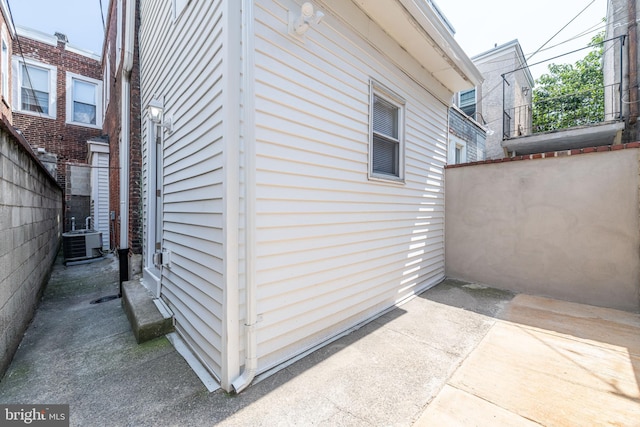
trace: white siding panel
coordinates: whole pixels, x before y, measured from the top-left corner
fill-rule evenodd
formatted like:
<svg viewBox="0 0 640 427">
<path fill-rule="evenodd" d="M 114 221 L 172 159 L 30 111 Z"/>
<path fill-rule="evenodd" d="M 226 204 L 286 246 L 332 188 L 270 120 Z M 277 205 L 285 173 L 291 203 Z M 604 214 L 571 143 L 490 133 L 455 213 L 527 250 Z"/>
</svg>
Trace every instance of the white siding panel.
<svg viewBox="0 0 640 427">
<path fill-rule="evenodd" d="M 155 96 L 163 99 L 165 118 L 171 118 L 174 125 L 174 132 L 164 132 L 163 153 L 163 248 L 171 251 L 171 266 L 162 270 L 162 296 L 174 312 L 177 329 L 207 368 L 220 378 L 222 369 L 223 303 L 224 283 L 222 255 L 223 141 L 222 128 L 222 66 L 223 62 L 222 29 L 222 1 L 189 2 L 180 18 L 174 21 L 171 12 L 171 2 L 164 0 L 142 0 L 140 4 L 141 15 L 140 48 L 142 102 L 145 107 Z M 147 145 L 148 122 L 143 119 L 143 134 Z M 145 146 L 143 152 L 145 165 L 149 160 Z M 149 192 L 143 192 L 146 201 Z"/>
<path fill-rule="evenodd" d="M 363 15 L 336 18 L 328 10 L 322 23 L 311 28 L 302 41 L 287 34 L 287 9 L 300 10 L 293 1 L 262 1 L 256 5 L 256 179 L 257 183 L 256 218 L 256 276 L 258 288 L 258 311 L 263 319 L 258 325 L 259 370 L 263 371 L 301 352 L 436 283 L 444 277 L 444 202 L 443 175 L 446 158 L 447 108 L 419 84 L 409 77 L 391 60 L 350 31 L 346 21 L 368 19 Z M 369 120 L 369 83 L 372 77 L 405 99 L 405 182 L 401 185 L 368 180 Z"/>
</svg>

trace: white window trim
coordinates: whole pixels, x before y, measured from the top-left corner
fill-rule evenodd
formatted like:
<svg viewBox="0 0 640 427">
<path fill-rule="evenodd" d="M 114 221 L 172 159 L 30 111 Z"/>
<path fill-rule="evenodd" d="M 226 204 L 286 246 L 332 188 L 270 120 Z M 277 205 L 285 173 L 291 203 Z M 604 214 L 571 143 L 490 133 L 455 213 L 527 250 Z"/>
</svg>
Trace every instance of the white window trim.
<svg viewBox="0 0 640 427">
<path fill-rule="evenodd" d="M 457 93 L 457 101 L 456 105 L 461 111 L 463 107 L 461 103 L 461 95 L 464 93 L 471 92 L 469 91 L 474 91 L 474 102 L 473 104 L 475 107 L 476 114 L 478 111 L 478 91 L 476 86 L 472 89 L 465 90 Z"/>
<path fill-rule="evenodd" d="M 66 124 L 81 126 L 90 128 L 101 129 L 102 127 L 103 112 L 102 93 L 102 82 L 98 80 L 70 72 L 66 72 Z M 81 122 L 77 122 L 73 120 L 73 80 L 77 80 L 96 85 L 95 92 L 96 90 L 96 124 L 89 124 Z"/>
<path fill-rule="evenodd" d="M 2 57 L 0 60 L 0 73 L 2 74 L 0 78 L 1 89 L 2 91 L 2 96 L 9 107 L 12 103 L 10 94 L 11 92 L 10 83 L 10 71 L 11 65 L 10 50 L 10 46 L 8 42 L 8 38 L 6 32 L 6 28 L 3 23 L 2 28 L 0 50 L 0 54 Z M 7 45 L 7 55 L 4 55 L 2 51 L 2 45 Z"/>
<path fill-rule="evenodd" d="M 455 152 L 457 147 L 461 148 L 460 163 L 458 164 L 467 163 L 467 145 L 466 141 L 462 140 L 463 139 L 457 137 L 450 134 L 449 137 L 448 164 L 456 164 L 455 157 Z"/>
<path fill-rule="evenodd" d="M 380 83 L 372 79 L 370 83 L 369 114 L 369 153 L 368 176 L 369 180 L 401 184 L 405 184 L 405 107 L 406 103 L 405 100 L 393 91 Z M 398 162 L 398 176 L 376 173 L 373 170 L 373 139 L 374 135 L 373 126 L 373 112 L 375 95 L 392 104 L 398 108 L 398 139 L 399 143 Z"/>
<path fill-rule="evenodd" d="M 111 46 L 109 42 L 106 48 L 105 63 L 105 67 L 103 75 L 103 79 L 102 86 L 103 84 L 102 109 L 102 121 L 104 122 L 105 115 L 110 101 L 110 94 L 111 77 L 110 79 L 111 71 L 110 54 Z"/>
<path fill-rule="evenodd" d="M 52 119 L 56 119 L 57 85 L 57 67 L 33 60 L 29 58 L 14 57 L 12 61 L 13 87 L 13 110 L 22 114 L 30 115 Z M 21 65 L 24 64 L 45 69 L 49 72 L 49 112 L 48 114 L 25 110 L 22 110 L 22 95 L 21 91 L 22 85 L 22 78 Z"/>
</svg>

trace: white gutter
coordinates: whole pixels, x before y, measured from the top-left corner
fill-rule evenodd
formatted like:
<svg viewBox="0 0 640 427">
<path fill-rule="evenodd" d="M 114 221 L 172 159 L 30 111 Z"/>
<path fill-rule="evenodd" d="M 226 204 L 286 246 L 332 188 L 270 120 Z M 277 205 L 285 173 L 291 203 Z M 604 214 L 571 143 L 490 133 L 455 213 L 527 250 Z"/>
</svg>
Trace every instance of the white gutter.
<svg viewBox="0 0 640 427">
<path fill-rule="evenodd" d="M 245 261 L 246 265 L 245 302 L 246 313 L 245 326 L 245 359 L 243 373 L 232 382 L 233 390 L 238 394 L 251 384 L 256 374 L 257 368 L 257 341 L 256 328 L 257 316 L 255 270 L 255 185 L 256 181 L 255 172 L 255 115 L 254 96 L 255 92 L 254 81 L 255 66 L 254 47 L 254 19 L 253 0 L 243 0 L 242 14 L 244 21 L 242 26 L 243 66 L 243 97 L 242 102 L 244 113 L 243 119 L 245 168 L 245 206 L 246 210 L 245 239 Z"/>
<path fill-rule="evenodd" d="M 129 208 L 129 199 L 130 139 L 130 78 L 133 67 L 134 53 L 135 9 L 135 0 L 127 0 L 124 12 L 125 15 L 124 42 L 122 72 L 121 99 L 121 141 L 119 153 L 120 155 L 120 215 L 121 219 L 120 228 L 120 249 L 128 248 Z"/>
</svg>

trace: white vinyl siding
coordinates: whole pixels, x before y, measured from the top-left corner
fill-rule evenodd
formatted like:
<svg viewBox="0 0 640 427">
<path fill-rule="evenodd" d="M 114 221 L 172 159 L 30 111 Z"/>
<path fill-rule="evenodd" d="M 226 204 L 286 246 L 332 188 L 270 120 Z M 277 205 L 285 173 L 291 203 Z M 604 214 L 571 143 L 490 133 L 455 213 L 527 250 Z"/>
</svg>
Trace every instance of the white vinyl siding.
<svg viewBox="0 0 640 427">
<path fill-rule="evenodd" d="M 327 11 L 323 22 L 309 30 L 301 41 L 287 35 L 287 6 L 264 0 L 256 4 L 256 177 L 257 187 L 256 238 L 258 305 L 261 320 L 257 325 L 259 372 L 264 371 L 310 348 L 441 280 L 444 276 L 444 206 L 443 171 L 447 153 L 447 108 L 374 48 L 348 29 L 344 22 L 367 19 L 363 15 L 347 16 L 341 21 Z M 369 180 L 370 114 L 370 79 L 384 85 L 404 100 L 404 185 Z"/>
<path fill-rule="evenodd" d="M 223 199 L 222 68 L 223 60 L 221 10 L 220 1 L 193 2 L 184 9 L 181 19 L 173 23 L 172 2 L 164 0 L 150 0 L 141 2 L 142 23 L 140 33 L 142 105 L 146 107 L 153 97 L 163 97 L 165 117 L 172 117 L 175 124 L 173 132 L 164 132 L 163 151 L 163 248 L 171 252 L 171 266 L 162 270 L 162 297 L 174 313 L 177 330 L 205 366 L 217 376 L 221 377 L 223 342 L 223 299 L 224 285 L 222 240 L 223 236 Z M 155 195 L 149 193 L 148 181 L 150 142 L 149 119 L 143 122 L 143 175 L 144 224 L 148 224 L 149 206 Z M 145 228 L 144 240 L 154 234 Z M 196 43 L 198 48 L 186 48 Z"/>
</svg>

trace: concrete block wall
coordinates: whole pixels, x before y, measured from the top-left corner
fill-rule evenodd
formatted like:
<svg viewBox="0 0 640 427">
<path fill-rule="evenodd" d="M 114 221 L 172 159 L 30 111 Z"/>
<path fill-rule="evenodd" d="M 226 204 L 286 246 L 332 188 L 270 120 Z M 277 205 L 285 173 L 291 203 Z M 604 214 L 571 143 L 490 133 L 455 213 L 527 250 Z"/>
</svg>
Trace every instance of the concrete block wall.
<svg viewBox="0 0 640 427">
<path fill-rule="evenodd" d="M 5 117 L 0 122 L 0 377 L 4 374 L 21 340 L 24 331 L 32 318 L 60 246 L 62 219 L 63 194 L 61 188 L 38 160 L 24 139 L 12 131 Z"/>
</svg>

